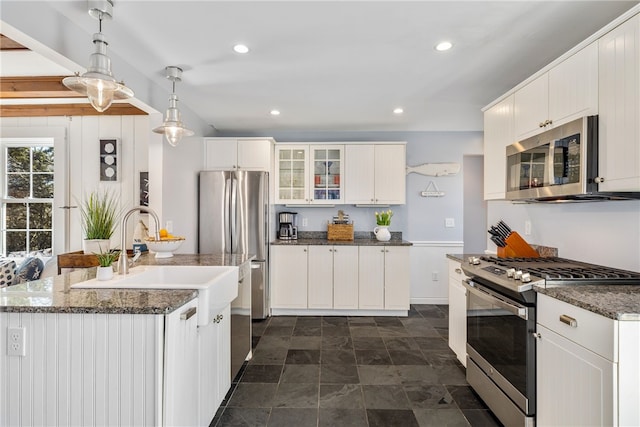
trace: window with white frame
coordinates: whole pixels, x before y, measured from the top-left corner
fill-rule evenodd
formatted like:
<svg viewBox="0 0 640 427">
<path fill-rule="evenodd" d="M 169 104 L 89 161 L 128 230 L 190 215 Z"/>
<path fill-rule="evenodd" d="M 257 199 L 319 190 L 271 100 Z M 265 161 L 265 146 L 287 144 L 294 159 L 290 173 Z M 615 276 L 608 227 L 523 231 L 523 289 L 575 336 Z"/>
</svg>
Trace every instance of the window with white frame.
<svg viewBox="0 0 640 427">
<path fill-rule="evenodd" d="M 2 254 L 6 256 L 23 257 L 34 251 L 50 252 L 53 245 L 54 164 L 54 138 L 33 138 L 35 139 L 3 140 L 1 145 L 3 166 L 1 210 L 0 215 L 0 237 Z"/>
</svg>

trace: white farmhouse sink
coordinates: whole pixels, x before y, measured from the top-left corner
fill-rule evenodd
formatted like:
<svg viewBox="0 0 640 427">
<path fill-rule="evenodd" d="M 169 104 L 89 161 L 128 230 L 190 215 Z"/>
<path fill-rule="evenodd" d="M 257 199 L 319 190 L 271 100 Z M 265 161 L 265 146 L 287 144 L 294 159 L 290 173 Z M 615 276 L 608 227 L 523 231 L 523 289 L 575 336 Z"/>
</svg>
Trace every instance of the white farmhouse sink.
<svg viewBox="0 0 640 427">
<path fill-rule="evenodd" d="M 129 274 L 123 276 L 115 275 L 113 279 L 106 281 L 90 280 L 73 284 L 70 288 L 95 288 L 142 289 L 198 289 L 198 325 L 204 325 L 209 324 L 220 310 L 228 305 L 238 295 L 238 267 L 232 266 L 137 266 L 129 270 Z"/>
</svg>

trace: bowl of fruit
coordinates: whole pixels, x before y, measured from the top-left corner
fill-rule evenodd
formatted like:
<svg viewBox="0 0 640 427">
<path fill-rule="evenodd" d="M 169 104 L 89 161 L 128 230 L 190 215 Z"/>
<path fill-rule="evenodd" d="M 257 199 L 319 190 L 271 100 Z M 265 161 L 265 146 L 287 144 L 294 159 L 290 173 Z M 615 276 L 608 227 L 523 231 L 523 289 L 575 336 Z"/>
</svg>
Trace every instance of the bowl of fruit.
<svg viewBox="0 0 640 427">
<path fill-rule="evenodd" d="M 150 251 L 155 253 L 155 258 L 169 258 L 173 256 L 173 252 L 181 246 L 185 239 L 184 237 L 176 236 L 168 233 L 166 229 L 160 229 L 159 234 L 160 240 L 157 240 L 152 236 L 145 239 L 147 247 Z"/>
</svg>

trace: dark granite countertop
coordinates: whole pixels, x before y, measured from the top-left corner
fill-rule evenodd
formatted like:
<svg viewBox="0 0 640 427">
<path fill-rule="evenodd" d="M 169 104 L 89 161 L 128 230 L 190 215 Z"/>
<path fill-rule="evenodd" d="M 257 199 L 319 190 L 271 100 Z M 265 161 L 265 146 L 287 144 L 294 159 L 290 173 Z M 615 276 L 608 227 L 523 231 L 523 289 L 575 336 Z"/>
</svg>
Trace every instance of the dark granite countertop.
<svg viewBox="0 0 640 427">
<path fill-rule="evenodd" d="M 460 263 L 467 261 L 469 257 L 476 256 L 474 257 L 479 257 L 484 255 L 485 254 L 472 253 L 466 254 L 468 253 L 464 253 L 460 254 L 446 254 L 446 257 L 452 260 L 462 262 Z"/>
<path fill-rule="evenodd" d="M 71 289 L 71 285 L 95 278 L 96 268 L 87 268 L 48 278 L 0 289 L 0 312 L 76 313 L 142 314 L 168 314 L 198 296 L 197 290 L 157 290 L 123 289 Z M 237 266 L 251 260 L 254 256 L 242 255 L 190 255 L 176 254 L 173 258 L 157 259 L 152 255 L 147 253 L 142 255 L 135 265 L 194 265 L 213 266 L 218 265 Z"/>
<path fill-rule="evenodd" d="M 611 319 L 623 321 L 640 321 L 640 286 L 634 285 L 585 285 L 581 286 L 551 287 L 552 288 L 533 287 L 537 292 L 565 302 Z"/>
<path fill-rule="evenodd" d="M 391 240 L 383 242 L 376 239 L 373 232 L 368 232 L 358 231 L 354 232 L 354 240 L 345 241 L 327 240 L 327 232 L 317 231 L 300 231 L 297 240 L 275 240 L 270 243 L 273 245 L 336 245 L 359 246 L 413 246 L 411 242 L 402 239 L 402 232 L 391 232 Z"/>
</svg>

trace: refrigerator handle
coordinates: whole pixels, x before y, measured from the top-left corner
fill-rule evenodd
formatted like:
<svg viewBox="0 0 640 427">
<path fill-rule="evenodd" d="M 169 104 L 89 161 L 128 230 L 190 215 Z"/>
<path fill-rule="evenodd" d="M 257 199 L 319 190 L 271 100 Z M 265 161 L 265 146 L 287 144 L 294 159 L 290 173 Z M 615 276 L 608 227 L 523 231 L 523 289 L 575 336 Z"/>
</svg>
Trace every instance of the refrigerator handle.
<svg viewBox="0 0 640 427">
<path fill-rule="evenodd" d="M 232 183 L 232 179 L 227 179 L 225 185 L 225 190 L 224 199 L 225 203 L 224 214 L 224 245 L 225 251 L 230 251 L 232 239 L 231 241 L 232 234 L 231 227 L 232 222 L 230 217 L 231 215 L 230 207 L 231 203 Z"/>
<path fill-rule="evenodd" d="M 231 179 L 230 219 L 231 241 L 231 253 L 235 253 L 237 249 L 238 240 L 237 229 L 237 193 L 238 195 L 237 182 L 238 182 L 236 178 Z"/>
</svg>

